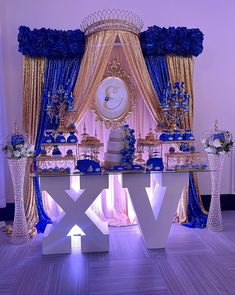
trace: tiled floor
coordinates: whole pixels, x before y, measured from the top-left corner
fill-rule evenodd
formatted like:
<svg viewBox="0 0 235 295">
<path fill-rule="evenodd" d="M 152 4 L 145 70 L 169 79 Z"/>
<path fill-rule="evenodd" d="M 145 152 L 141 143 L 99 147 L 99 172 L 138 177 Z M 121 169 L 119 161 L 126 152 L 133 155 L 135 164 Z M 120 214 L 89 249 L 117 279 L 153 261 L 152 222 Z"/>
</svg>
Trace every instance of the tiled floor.
<svg viewBox="0 0 235 295">
<path fill-rule="evenodd" d="M 140 234 L 137 226 L 114 228 L 110 228 L 110 253 L 97 253 L 81 254 L 76 246 L 74 253 L 70 255 L 41 256 L 41 235 L 25 244 L 20 246 L 11 245 L 6 234 L 0 231 L 0 295 L 7 295 L 63 295 L 67 294 L 71 295 L 96 294 L 104 295 L 113 294 L 194 294 L 219 294 L 235 294 L 235 211 L 223 212 L 224 232 L 211 232 L 205 229 L 191 229 L 173 223 L 166 250 L 147 250 Z M 77 239 L 73 245 L 77 246 Z"/>
</svg>

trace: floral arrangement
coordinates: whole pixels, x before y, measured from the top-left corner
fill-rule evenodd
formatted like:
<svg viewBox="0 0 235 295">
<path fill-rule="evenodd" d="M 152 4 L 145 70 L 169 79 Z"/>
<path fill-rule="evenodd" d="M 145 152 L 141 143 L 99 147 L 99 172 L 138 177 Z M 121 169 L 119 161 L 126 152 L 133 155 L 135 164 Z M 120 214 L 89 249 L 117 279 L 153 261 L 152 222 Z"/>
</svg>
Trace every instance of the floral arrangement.
<svg viewBox="0 0 235 295">
<path fill-rule="evenodd" d="M 20 26 L 18 36 L 19 47 L 18 51 L 25 55 L 33 57 L 59 58 L 73 58 L 77 57 L 80 58 L 83 56 L 85 48 L 85 35 L 80 29 L 64 31 L 60 30 L 55 30 L 43 28 L 39 29 L 30 30 L 30 28 L 25 26 Z"/>
<path fill-rule="evenodd" d="M 8 159 L 18 159 L 26 157 L 33 157 L 34 155 L 34 146 L 30 144 L 28 144 L 26 136 L 18 134 L 17 125 L 16 126 L 16 130 L 15 134 L 12 135 L 10 141 L 5 144 L 2 145 L 1 149 L 6 155 Z"/>
<path fill-rule="evenodd" d="M 192 29 L 188 29 L 185 27 L 177 27 L 161 28 L 157 26 L 151 26 L 145 31 L 140 34 L 140 39 L 142 50 L 144 56 L 164 56 L 169 54 L 173 54 L 181 56 L 198 56 L 202 52 L 203 48 L 203 34 L 198 28 Z"/>
<path fill-rule="evenodd" d="M 233 142 L 231 133 L 227 131 L 218 131 L 214 133 L 207 133 L 207 135 L 202 139 L 202 143 L 205 150 L 210 154 L 221 155 L 228 154 L 233 146 Z"/>
<path fill-rule="evenodd" d="M 122 156 L 121 161 L 124 165 L 130 166 L 133 164 L 135 153 L 135 141 L 136 143 L 134 132 L 135 132 L 134 129 L 130 129 L 129 126 L 129 125 L 125 124 L 123 128 L 124 132 L 123 141 L 124 139 L 124 147 L 121 152 Z"/>
</svg>

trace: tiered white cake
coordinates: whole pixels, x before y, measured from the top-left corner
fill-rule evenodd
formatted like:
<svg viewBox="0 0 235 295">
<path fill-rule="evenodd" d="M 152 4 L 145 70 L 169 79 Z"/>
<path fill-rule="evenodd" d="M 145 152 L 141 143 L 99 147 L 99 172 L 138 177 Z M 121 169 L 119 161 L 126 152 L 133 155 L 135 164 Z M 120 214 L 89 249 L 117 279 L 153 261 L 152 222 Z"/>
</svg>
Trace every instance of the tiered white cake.
<svg viewBox="0 0 235 295">
<path fill-rule="evenodd" d="M 104 155 L 104 158 L 106 166 L 111 166 L 120 165 L 121 163 L 121 157 L 122 159 L 121 151 L 124 147 L 123 136 L 123 131 L 121 128 L 117 128 L 115 129 L 111 129 L 109 139 L 107 145 L 107 151 Z"/>
</svg>

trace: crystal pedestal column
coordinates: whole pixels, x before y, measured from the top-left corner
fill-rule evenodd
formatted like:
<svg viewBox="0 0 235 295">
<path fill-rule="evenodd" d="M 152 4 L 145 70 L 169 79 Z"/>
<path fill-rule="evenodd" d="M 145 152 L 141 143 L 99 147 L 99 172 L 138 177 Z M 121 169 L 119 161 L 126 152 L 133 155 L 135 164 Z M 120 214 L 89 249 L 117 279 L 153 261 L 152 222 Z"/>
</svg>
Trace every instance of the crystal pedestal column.
<svg viewBox="0 0 235 295">
<path fill-rule="evenodd" d="M 225 157 L 224 155 L 220 155 L 208 154 L 209 164 L 209 168 L 212 170 L 211 175 L 211 183 L 212 187 L 211 196 L 211 200 L 208 217 L 207 224 L 207 228 L 212 231 L 223 231 L 223 226 L 221 210 L 220 197 L 220 189 L 222 173 L 224 162 Z"/>
<path fill-rule="evenodd" d="M 22 158 L 20 159 L 8 159 L 8 162 L 12 179 L 14 190 L 15 207 L 13 227 L 11 242 L 14 244 L 20 244 L 26 242 L 28 239 L 28 226 L 26 220 L 25 212 L 24 207 L 24 202 L 23 193 L 24 181 L 27 159 L 28 158 Z"/>
</svg>

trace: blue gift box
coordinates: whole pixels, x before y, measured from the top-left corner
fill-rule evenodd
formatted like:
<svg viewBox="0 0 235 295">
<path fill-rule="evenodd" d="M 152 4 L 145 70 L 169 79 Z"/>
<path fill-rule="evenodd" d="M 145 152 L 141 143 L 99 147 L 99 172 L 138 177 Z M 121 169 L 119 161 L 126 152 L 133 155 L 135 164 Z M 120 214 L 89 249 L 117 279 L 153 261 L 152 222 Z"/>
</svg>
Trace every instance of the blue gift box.
<svg viewBox="0 0 235 295">
<path fill-rule="evenodd" d="M 206 164 L 202 164 L 201 167 L 203 169 L 207 169 L 208 167 L 208 165 Z"/>
<path fill-rule="evenodd" d="M 146 171 L 163 171 L 164 167 L 162 158 L 149 158 L 146 163 Z"/>
<path fill-rule="evenodd" d="M 99 173 L 101 172 L 101 168 L 99 163 L 89 159 L 83 159 L 81 160 L 77 160 L 77 164 L 75 168 L 76 169 L 83 173 Z"/>
</svg>

